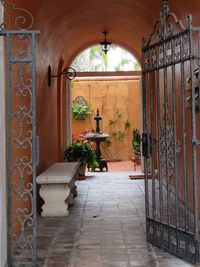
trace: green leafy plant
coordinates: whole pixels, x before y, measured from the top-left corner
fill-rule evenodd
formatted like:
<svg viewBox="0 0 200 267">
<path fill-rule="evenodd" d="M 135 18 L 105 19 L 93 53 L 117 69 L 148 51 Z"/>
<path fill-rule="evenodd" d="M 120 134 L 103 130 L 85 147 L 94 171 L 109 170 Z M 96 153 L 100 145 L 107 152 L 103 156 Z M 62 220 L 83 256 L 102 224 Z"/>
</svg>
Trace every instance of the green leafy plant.
<svg viewBox="0 0 200 267">
<path fill-rule="evenodd" d="M 72 103 L 72 115 L 74 119 L 79 120 L 83 120 L 87 118 L 92 112 L 92 111 L 87 103 L 82 104 L 78 103 Z"/>
<path fill-rule="evenodd" d="M 118 111 L 120 110 L 116 110 L 114 113 L 113 118 L 109 119 L 108 123 L 109 129 L 108 127 L 110 138 L 106 140 L 106 143 L 107 147 L 111 147 L 111 145 L 114 145 L 115 152 L 116 152 L 114 157 L 115 159 L 119 159 L 120 154 L 120 150 L 122 149 L 124 139 L 128 133 L 130 128 L 130 123 L 128 119 L 127 119 L 124 121 L 122 121 L 122 114 Z"/>
<path fill-rule="evenodd" d="M 136 156 L 141 156 L 141 152 L 140 141 L 140 131 L 136 128 L 134 128 L 133 131 L 133 136 L 132 145 L 135 157 Z"/>
<path fill-rule="evenodd" d="M 117 130 L 119 131 L 114 131 L 112 132 L 112 136 L 116 138 L 116 140 L 120 141 L 124 141 L 123 140 L 126 135 L 126 132 L 124 131 Z"/>
<path fill-rule="evenodd" d="M 108 124 L 110 128 L 110 132 L 111 138 L 113 137 L 118 141 L 123 141 L 124 137 L 126 136 L 127 132 L 130 127 L 130 123 L 128 119 L 127 118 L 124 122 L 124 128 L 122 131 L 121 129 L 119 130 L 115 129 L 117 128 L 117 122 L 122 118 L 122 114 L 117 110 L 115 114 L 114 115 L 113 119 L 110 119 Z"/>
<path fill-rule="evenodd" d="M 122 114 L 118 112 L 120 111 L 117 110 L 113 117 L 113 119 L 110 119 L 108 125 L 111 126 L 117 122 L 122 116 Z"/>
<path fill-rule="evenodd" d="M 125 129 L 129 129 L 130 127 L 130 123 L 128 119 L 124 122 L 124 125 Z"/>
<path fill-rule="evenodd" d="M 94 169 L 98 167 L 99 166 L 96 155 L 91 146 L 90 143 L 73 143 L 69 145 L 64 149 L 64 160 L 70 162 L 76 161 L 80 161 L 81 163 L 81 165 L 87 164 L 88 167 Z"/>
</svg>

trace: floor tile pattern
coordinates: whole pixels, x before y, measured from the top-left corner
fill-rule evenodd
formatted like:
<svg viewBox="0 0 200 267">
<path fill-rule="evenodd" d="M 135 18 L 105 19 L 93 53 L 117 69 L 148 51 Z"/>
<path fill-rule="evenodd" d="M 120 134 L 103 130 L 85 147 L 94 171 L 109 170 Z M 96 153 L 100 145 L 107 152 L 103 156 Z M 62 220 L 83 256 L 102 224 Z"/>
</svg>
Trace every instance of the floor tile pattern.
<svg viewBox="0 0 200 267">
<path fill-rule="evenodd" d="M 128 172 L 111 173 L 103 172 L 88 173 L 86 180 L 77 182 L 78 195 L 73 206 L 70 209 L 70 214 L 68 218 L 38 218 L 38 266 L 41 267 L 154 267 L 188 267 L 193 265 L 183 261 L 146 243 L 145 234 L 145 214 L 144 191 L 144 180 L 130 180 Z"/>
</svg>

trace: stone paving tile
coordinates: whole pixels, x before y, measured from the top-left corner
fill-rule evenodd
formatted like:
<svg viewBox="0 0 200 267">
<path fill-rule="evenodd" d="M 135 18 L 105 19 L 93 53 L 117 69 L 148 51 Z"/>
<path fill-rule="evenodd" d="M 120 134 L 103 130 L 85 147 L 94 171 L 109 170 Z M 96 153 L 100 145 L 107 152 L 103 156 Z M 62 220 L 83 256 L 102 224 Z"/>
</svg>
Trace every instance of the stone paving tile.
<svg viewBox="0 0 200 267">
<path fill-rule="evenodd" d="M 77 181 L 78 195 L 70 209 L 70 214 L 68 218 L 38 218 L 38 267 L 155 267 L 189 267 L 193 265 L 183 261 L 161 250 L 152 246 L 146 242 L 145 230 L 144 180 L 130 180 L 128 172 L 120 173 L 102 173 L 89 173 L 89 178 L 83 181 Z"/>
</svg>

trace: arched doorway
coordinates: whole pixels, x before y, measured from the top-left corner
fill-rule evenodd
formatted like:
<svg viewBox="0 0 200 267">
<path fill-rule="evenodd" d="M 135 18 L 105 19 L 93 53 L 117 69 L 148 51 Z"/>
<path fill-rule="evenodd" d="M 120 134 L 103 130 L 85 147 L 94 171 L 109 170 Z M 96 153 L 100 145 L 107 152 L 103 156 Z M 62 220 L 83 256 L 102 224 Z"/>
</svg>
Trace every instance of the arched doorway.
<svg viewBox="0 0 200 267">
<path fill-rule="evenodd" d="M 71 66 L 77 70 L 77 77 L 72 83 L 71 97 L 73 102 L 78 97 L 83 96 L 87 102 L 90 109 L 90 114 L 84 120 L 80 120 L 76 117 L 78 105 L 74 106 L 73 131 L 73 139 L 75 142 L 83 139 L 85 133 L 96 129 L 94 118 L 98 109 L 102 117 L 100 131 L 109 134 L 110 138 L 107 142 L 102 144 L 103 148 L 103 152 L 110 161 L 130 160 L 133 154 L 132 143 L 132 132 L 135 127 L 141 132 L 142 121 L 140 121 L 142 117 L 141 114 L 142 110 L 140 90 L 140 77 L 139 64 L 131 54 L 119 47 L 112 44 L 110 51 L 107 55 L 102 54 L 102 49 L 98 45 L 87 49 L 76 58 Z M 70 111 L 71 106 L 68 106 L 68 114 Z M 106 67 L 107 71 L 101 71 L 105 69 Z"/>
<path fill-rule="evenodd" d="M 43 161 L 40 167 L 40 171 L 45 168 L 47 167 L 47 165 L 51 164 L 53 160 L 55 160 L 57 156 L 55 156 L 55 153 L 50 153 L 49 154 L 48 162 L 46 163 L 44 163 L 46 159 L 45 160 L 44 153 L 43 151 L 42 157 Z M 49 145 L 49 142 L 48 144 L 49 138 L 46 143 L 45 140 L 44 140 L 46 136 L 43 136 L 42 144 L 43 146 L 43 150 L 49 152 L 49 151 L 44 149 Z M 194 91 L 194 87 L 193 85 L 192 95 L 192 99 L 193 107 L 192 111 L 193 113 L 195 112 L 194 103 L 195 102 L 194 100 L 195 96 Z M 53 97 L 54 93 L 54 92 L 47 91 L 49 92 L 44 94 L 48 94 L 50 99 Z M 194 141 L 193 145 L 196 146 L 198 145 L 196 138 L 192 141 Z M 191 73 L 191 78 L 193 81 L 193 73 Z M 186 243 L 185 242 L 183 246 L 187 246 L 187 241 Z M 39 133 L 44 133 L 42 128 L 41 130 L 40 128 L 41 132 Z M 70 54 L 68 54 L 68 58 L 70 61 L 69 56 L 70 58 Z M 195 220 L 199 219 L 198 218 L 196 215 Z M 195 146 L 193 151 L 197 151 L 196 150 Z M 130 42 L 127 42 L 130 46 L 131 48 Z M 43 70 L 43 74 L 45 73 L 44 68 Z M 42 79 L 39 81 L 43 80 L 44 75 L 43 77 L 42 75 Z M 52 151 L 55 152 L 54 149 L 53 150 L 51 146 Z M 54 118 L 55 117 L 52 117 L 52 122 Z M 90 41 L 92 40 L 88 40 L 88 44 Z M 38 103 L 40 100 L 42 99 L 38 99 Z M 46 113 L 42 115 L 45 115 L 45 117 L 47 113 Z M 43 120 L 40 120 L 40 124 L 42 121 Z M 51 52 L 53 53 L 53 48 Z M 50 112 L 50 109 L 47 111 Z M 198 241 L 196 238 L 195 241 Z M 59 33 L 60 32 L 56 33 L 59 34 Z M 37 146 L 33 147 L 36 148 L 36 147 Z M 54 37 L 56 40 L 55 36 Z M 40 85 L 42 84 L 41 82 Z M 45 100 L 47 99 L 46 97 Z M 197 178 L 196 175 L 195 177 Z M 49 124 L 48 126 L 50 126 Z M 97 37 L 96 38 L 97 40 Z M 114 40 L 114 37 L 113 38 Z M 76 48 L 75 49 L 76 51 Z M 44 52 L 44 49 L 43 50 Z M 57 50 L 56 51 L 57 53 Z M 72 58 L 72 55 L 71 56 Z M 42 137 L 42 134 L 41 135 Z M 53 138 L 52 139 L 53 141 Z M 51 149 L 50 151 L 51 152 Z M 197 235 L 197 232 L 196 233 Z M 198 247 L 198 244 L 197 245 Z M 193 248 L 192 249 L 193 251 Z"/>
</svg>

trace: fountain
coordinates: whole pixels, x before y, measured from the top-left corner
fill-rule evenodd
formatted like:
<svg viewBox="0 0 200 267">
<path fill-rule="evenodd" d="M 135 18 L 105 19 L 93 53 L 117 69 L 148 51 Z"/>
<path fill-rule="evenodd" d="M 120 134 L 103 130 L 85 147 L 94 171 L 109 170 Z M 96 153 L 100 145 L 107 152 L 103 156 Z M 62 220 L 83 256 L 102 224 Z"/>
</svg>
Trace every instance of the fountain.
<svg viewBox="0 0 200 267">
<path fill-rule="evenodd" d="M 108 170 L 107 161 L 101 157 L 101 153 L 100 146 L 101 142 L 105 142 L 109 135 L 105 133 L 101 133 L 100 128 L 100 122 L 102 119 L 102 118 L 99 114 L 99 109 L 97 109 L 97 113 L 94 119 L 96 122 L 96 131 L 97 132 L 93 133 L 86 134 L 86 139 L 95 143 L 96 147 L 95 151 L 97 158 L 98 164 L 99 162 L 99 167 L 97 167 L 101 170 L 99 171 L 103 171 L 104 167 L 105 168 L 107 172 Z M 93 171 L 95 171 L 94 169 Z"/>
</svg>

